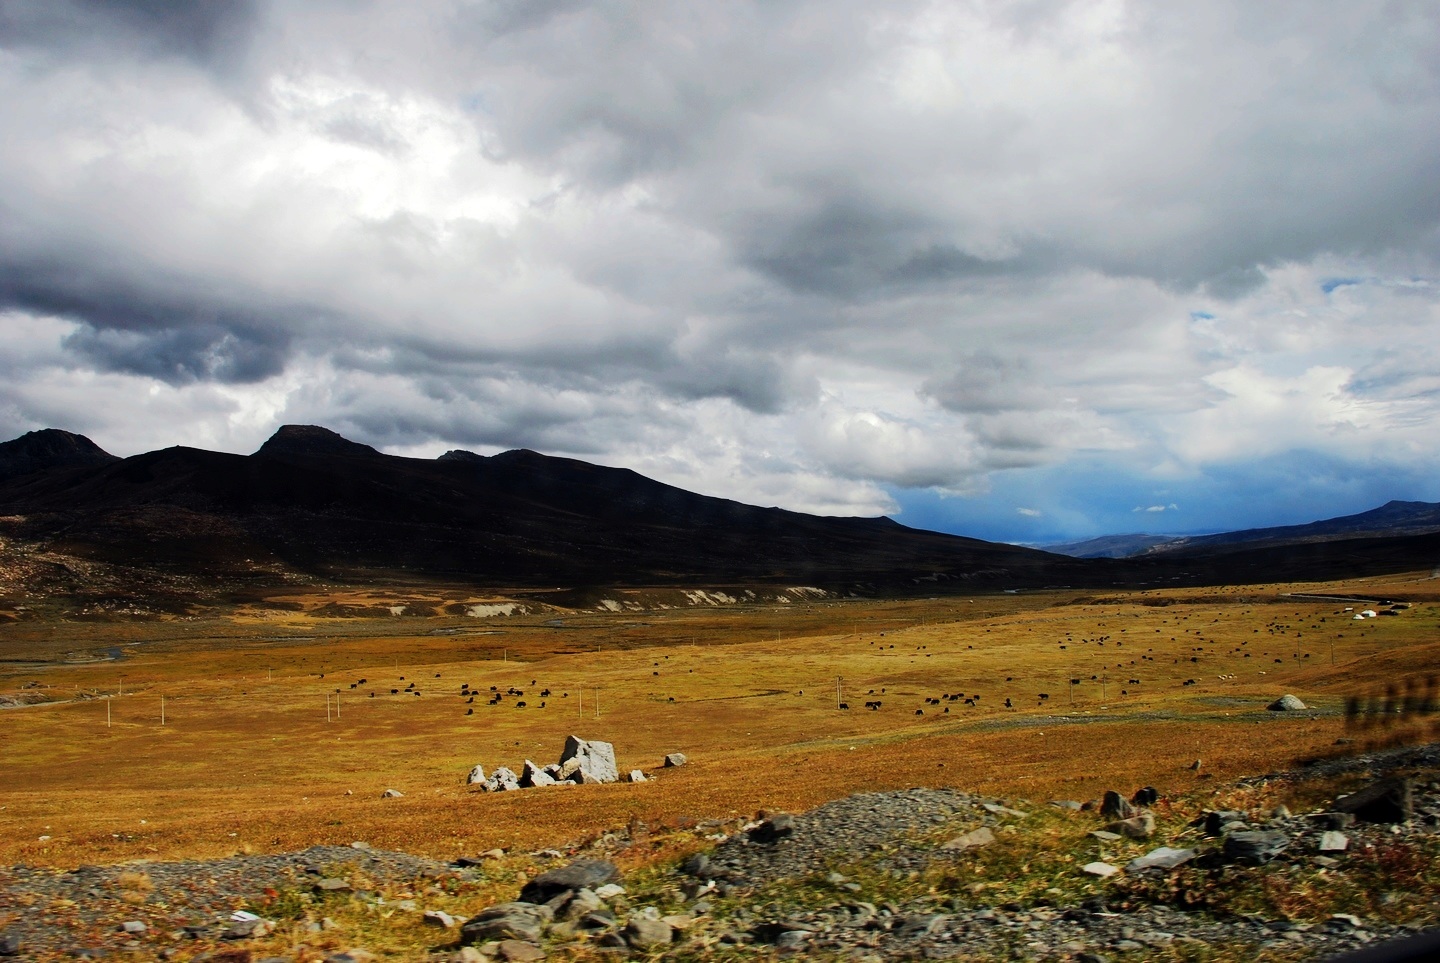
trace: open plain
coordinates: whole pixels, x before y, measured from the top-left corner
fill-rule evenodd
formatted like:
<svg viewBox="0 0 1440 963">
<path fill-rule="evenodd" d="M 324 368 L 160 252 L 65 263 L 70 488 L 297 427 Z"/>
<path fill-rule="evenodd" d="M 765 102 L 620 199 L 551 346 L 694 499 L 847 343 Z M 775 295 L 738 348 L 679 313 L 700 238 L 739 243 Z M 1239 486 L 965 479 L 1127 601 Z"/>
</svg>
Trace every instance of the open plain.
<svg viewBox="0 0 1440 963">
<path fill-rule="evenodd" d="M 834 598 L 795 589 L 787 603 L 745 603 L 743 590 L 716 590 L 684 607 L 636 589 L 569 609 L 525 596 L 428 589 L 306 590 L 173 618 L 21 611 L 0 626 L 0 694 L 25 703 L 1 714 L 0 863 L 57 866 L 282 851 L 358 840 L 442 859 L 485 850 L 561 846 L 639 821 L 653 826 L 809 807 L 861 790 L 932 786 L 1008 796 L 1084 798 L 1150 784 L 1175 796 L 1378 742 L 1429 738 L 1432 716 L 1399 716 L 1398 697 L 1431 686 L 1440 657 L 1440 582 L 1427 572 L 1349 582 L 1141 591 L 1053 591 L 881 601 Z M 552 763 L 568 733 L 613 742 L 621 771 L 644 769 L 650 782 L 488 794 L 463 784 L 469 768 Z M 1285 692 L 1300 696 L 1307 711 L 1274 713 L 1265 706 Z M 683 768 L 656 771 L 673 750 L 692 760 Z M 1351 697 L 1372 712 L 1346 717 Z M 1356 619 L 1368 607 L 1388 614 Z"/>
</svg>

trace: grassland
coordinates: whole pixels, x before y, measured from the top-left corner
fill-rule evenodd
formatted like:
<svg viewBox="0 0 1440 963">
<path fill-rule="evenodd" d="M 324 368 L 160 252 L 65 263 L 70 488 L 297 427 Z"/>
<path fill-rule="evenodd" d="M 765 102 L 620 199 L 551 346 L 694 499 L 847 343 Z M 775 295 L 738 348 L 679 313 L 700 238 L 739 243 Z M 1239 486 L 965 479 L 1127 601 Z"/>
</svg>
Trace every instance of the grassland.
<svg viewBox="0 0 1440 963">
<path fill-rule="evenodd" d="M 790 603 L 680 606 L 639 593 L 568 610 L 554 599 L 426 588 L 297 593 L 182 617 L 81 619 L 59 612 L 22 612 L 0 624 L 0 693 L 51 700 L 0 712 L 0 863 L 61 866 L 291 849 L 355 840 L 442 858 L 500 848 L 530 849 L 576 841 L 638 820 L 654 825 L 810 806 L 861 789 L 947 785 L 999 796 L 1090 798 L 1109 788 L 1185 793 L 1374 741 L 1429 737 L 1429 717 L 1358 730 L 1344 712 L 1347 697 L 1370 698 L 1434 674 L 1440 663 L 1440 583 L 1427 573 L 1351 582 L 1085 594 L 1063 591 L 883 601 L 795 597 Z M 487 795 L 462 784 L 469 767 L 553 762 L 569 733 L 614 742 L 621 769 L 642 768 L 657 776 L 648 782 Z M 1409 601 L 1396 615 L 1355 621 L 1349 597 Z M 525 690 L 526 708 L 462 698 L 462 686 Z M 1312 711 L 1275 714 L 1264 706 L 1287 691 L 1302 697 Z M 509 602 L 518 614 L 477 618 L 454 612 Z M 665 752 L 686 752 L 690 765 L 656 772 Z M 958 692 L 979 702 L 924 700 Z"/>
</svg>

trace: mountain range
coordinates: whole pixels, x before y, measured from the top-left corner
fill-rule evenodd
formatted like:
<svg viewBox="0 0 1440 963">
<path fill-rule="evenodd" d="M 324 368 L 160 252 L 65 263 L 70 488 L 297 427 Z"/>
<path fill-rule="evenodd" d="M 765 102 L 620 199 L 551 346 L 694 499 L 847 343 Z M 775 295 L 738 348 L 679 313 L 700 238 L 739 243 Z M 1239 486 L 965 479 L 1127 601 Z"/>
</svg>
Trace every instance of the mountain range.
<svg viewBox="0 0 1440 963">
<path fill-rule="evenodd" d="M 454 450 L 432 460 L 391 456 L 317 426 L 283 426 L 251 456 L 174 447 L 120 459 L 81 436 L 50 428 L 0 444 L 0 594 L 194 594 L 317 580 L 350 584 L 438 582 L 491 587 L 554 587 L 755 584 L 813 585 L 845 593 L 1018 589 L 1057 585 L 1088 586 L 1234 582 L 1329 577 L 1431 567 L 1440 552 L 1439 506 L 1398 502 L 1348 520 L 1166 542 L 1132 559 L 1083 558 L 909 528 L 887 518 L 822 517 L 696 494 L 620 469 L 518 449 L 489 456 Z"/>
</svg>

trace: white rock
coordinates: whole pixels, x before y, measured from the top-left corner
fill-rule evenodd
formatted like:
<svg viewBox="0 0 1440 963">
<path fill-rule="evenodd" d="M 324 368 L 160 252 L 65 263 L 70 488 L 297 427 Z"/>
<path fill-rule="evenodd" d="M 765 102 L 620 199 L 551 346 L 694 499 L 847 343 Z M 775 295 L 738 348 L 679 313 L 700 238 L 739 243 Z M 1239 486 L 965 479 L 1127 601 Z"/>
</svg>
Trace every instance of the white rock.
<svg viewBox="0 0 1440 963">
<path fill-rule="evenodd" d="M 476 764 L 470 771 L 466 779 L 466 784 L 471 785 L 484 784 L 486 780 L 486 775 L 482 765 Z"/>
<path fill-rule="evenodd" d="M 607 742 L 591 741 L 572 735 L 567 737 L 560 761 L 563 771 L 571 761 L 577 761 L 579 773 L 601 783 L 611 783 L 619 781 L 619 774 L 616 764 L 613 745 Z M 577 782 L 575 775 L 571 773 L 568 777 Z"/>
<path fill-rule="evenodd" d="M 1081 871 L 1086 874 L 1102 878 L 1108 877 L 1119 872 L 1119 868 L 1103 862 L 1095 861 L 1082 866 Z"/>
</svg>

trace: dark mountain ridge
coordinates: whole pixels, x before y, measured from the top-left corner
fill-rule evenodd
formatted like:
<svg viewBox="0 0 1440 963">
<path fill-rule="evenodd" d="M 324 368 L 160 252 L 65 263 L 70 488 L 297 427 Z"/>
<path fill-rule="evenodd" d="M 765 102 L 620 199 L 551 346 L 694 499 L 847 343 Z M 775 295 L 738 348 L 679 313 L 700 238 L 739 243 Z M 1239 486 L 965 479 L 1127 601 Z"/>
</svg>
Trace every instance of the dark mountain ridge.
<svg viewBox="0 0 1440 963">
<path fill-rule="evenodd" d="M 116 578 L 215 586 L 316 579 L 355 583 L 430 580 L 498 587 L 578 587 L 760 583 L 817 586 L 840 592 L 937 592 L 1065 585 L 1095 587 L 1319 579 L 1432 566 L 1440 555 L 1440 534 L 1414 530 L 1435 506 L 1397 502 L 1346 520 L 1188 540 L 1185 545 L 1126 559 L 1083 559 L 906 527 L 888 518 L 823 517 L 696 494 L 629 471 L 520 449 L 487 456 L 459 450 L 428 460 L 387 455 L 317 426 L 284 426 L 251 456 L 175 447 L 117 460 L 77 434 L 36 432 L 0 446 L 4 464 L 28 469 L 0 478 L 0 556 L 75 559 L 131 574 Z M 1395 524 L 1403 537 L 1374 531 L 1381 524 Z"/>
<path fill-rule="evenodd" d="M 1295 543 L 1336 539 L 1417 535 L 1440 531 L 1440 503 L 1393 500 L 1384 505 L 1364 512 L 1301 524 L 1241 530 L 1201 535 L 1162 535 L 1140 534 L 1110 535 L 1080 541 L 1043 546 L 1044 550 L 1079 558 L 1128 558 L 1142 555 L 1183 554 L 1223 549 L 1228 546 Z"/>
<path fill-rule="evenodd" d="M 434 460 L 389 456 L 314 426 L 286 426 L 250 457 L 177 446 L 79 470 L 39 472 L 0 483 L 0 514 L 21 518 L 9 523 L 12 537 L 83 558 L 169 571 L 236 577 L 265 566 L 328 579 L 365 580 L 399 575 L 509 585 L 622 585 L 748 581 L 888 586 L 958 581 L 968 584 L 1034 585 L 1081 572 L 1082 565 L 1037 551 L 907 528 L 886 518 L 827 518 L 700 495 L 623 470 L 521 450 L 488 457 L 455 451 Z"/>
</svg>

